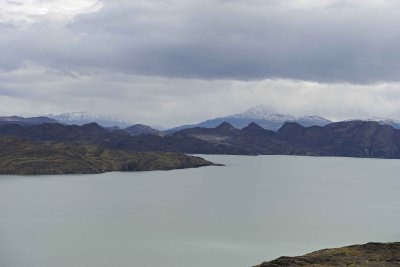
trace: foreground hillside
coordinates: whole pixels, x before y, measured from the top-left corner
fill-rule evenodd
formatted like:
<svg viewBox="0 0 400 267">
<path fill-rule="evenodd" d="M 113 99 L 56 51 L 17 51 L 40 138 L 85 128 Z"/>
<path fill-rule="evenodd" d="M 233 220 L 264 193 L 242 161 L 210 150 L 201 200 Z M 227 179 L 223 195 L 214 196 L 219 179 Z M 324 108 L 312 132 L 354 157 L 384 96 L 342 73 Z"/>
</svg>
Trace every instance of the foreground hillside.
<svg viewBox="0 0 400 267">
<path fill-rule="evenodd" d="M 114 171 L 139 171 L 166 170 L 197 167 L 212 165 L 212 163 L 201 158 L 178 153 L 133 152 L 104 149 L 97 146 L 89 145 L 68 145 L 60 143 L 50 143 L 26 141 L 13 138 L 3 138 L 0 138 L 0 174 L 85 174 L 100 173 Z"/>
<path fill-rule="evenodd" d="M 265 262 L 255 267 L 268 267 L 287 266 L 296 267 L 300 266 L 309 267 L 348 266 L 361 267 L 389 267 L 400 266 L 400 242 L 394 243 L 368 243 L 364 245 L 355 245 L 346 247 L 331 249 L 326 249 L 307 254 L 303 256 L 295 257 L 281 257 L 275 260 L 269 262 Z"/>
</svg>

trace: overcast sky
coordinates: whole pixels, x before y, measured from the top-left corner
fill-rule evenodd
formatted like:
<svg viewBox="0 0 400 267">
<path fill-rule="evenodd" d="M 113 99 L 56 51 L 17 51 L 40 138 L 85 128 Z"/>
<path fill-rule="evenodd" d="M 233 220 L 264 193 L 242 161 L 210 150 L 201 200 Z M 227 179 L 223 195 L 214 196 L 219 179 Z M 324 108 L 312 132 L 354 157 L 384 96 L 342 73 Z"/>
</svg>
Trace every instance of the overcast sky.
<svg viewBox="0 0 400 267">
<path fill-rule="evenodd" d="M 129 0 L 0 0 L 0 114 L 25 116 L 74 111 L 87 111 L 121 118 L 132 122 L 168 126 L 183 124 L 243 111 L 254 105 L 265 104 L 279 111 L 295 114 L 318 114 L 334 120 L 354 118 L 385 117 L 400 119 L 400 14 L 400 1 L 394 0 Z"/>
</svg>

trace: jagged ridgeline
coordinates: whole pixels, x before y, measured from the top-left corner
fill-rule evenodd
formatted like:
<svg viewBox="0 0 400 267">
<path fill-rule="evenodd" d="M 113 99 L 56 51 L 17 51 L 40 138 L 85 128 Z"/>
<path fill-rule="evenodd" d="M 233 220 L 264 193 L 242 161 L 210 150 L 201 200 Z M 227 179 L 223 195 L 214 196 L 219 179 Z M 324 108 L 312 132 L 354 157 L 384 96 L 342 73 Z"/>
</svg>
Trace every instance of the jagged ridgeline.
<svg viewBox="0 0 400 267">
<path fill-rule="evenodd" d="M 192 154 L 276 155 L 338 156 L 351 157 L 384 158 L 400 158 L 400 130 L 395 129 L 391 126 L 369 121 L 344 121 L 321 126 L 304 127 L 297 123 L 285 123 L 277 132 L 264 129 L 255 123 L 251 123 L 247 126 L 241 129 L 234 128 L 231 124 L 225 122 L 214 128 L 195 128 L 185 129 L 165 136 L 157 134 L 134 135 L 122 130 L 110 130 L 93 123 L 81 126 L 71 125 L 64 125 L 56 123 L 48 123 L 37 125 L 24 125 L 10 124 L 0 126 L 0 136 L 11 136 L 34 141 L 52 141 L 85 145 L 91 144 L 108 149 L 142 152 L 158 151 L 163 152 L 176 152 Z"/>
</svg>

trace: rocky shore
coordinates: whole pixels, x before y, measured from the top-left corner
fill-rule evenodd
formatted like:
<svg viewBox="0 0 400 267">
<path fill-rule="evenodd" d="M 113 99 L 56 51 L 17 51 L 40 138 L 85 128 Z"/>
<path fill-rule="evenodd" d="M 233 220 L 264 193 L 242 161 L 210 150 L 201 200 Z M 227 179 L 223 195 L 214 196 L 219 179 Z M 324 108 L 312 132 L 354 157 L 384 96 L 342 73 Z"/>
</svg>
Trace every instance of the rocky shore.
<svg viewBox="0 0 400 267">
<path fill-rule="evenodd" d="M 303 256 L 293 257 L 281 257 L 269 262 L 264 262 L 254 267 L 274 267 L 283 266 L 300 267 L 298 266 L 307 267 L 317 267 L 340 266 L 367 267 L 391 267 L 400 266 L 400 242 L 396 242 L 394 243 L 369 243 L 362 245 L 355 245 L 339 248 L 325 249 L 307 254 Z"/>
</svg>

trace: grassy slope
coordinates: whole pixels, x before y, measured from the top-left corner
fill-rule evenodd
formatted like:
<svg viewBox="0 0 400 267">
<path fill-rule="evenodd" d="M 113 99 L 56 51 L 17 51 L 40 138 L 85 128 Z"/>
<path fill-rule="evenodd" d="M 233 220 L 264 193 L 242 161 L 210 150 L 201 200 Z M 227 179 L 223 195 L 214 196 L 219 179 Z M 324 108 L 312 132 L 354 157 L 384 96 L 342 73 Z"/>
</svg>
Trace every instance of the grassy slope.
<svg viewBox="0 0 400 267">
<path fill-rule="evenodd" d="M 355 245 L 346 247 L 331 249 L 326 249 L 307 254 L 303 256 L 295 257 L 281 257 L 275 260 L 269 262 L 265 262 L 257 266 L 258 267 L 287 266 L 295 267 L 299 266 L 312 267 L 344 266 L 361 267 L 389 267 L 400 266 L 400 242 L 394 243 L 368 243 L 364 245 Z"/>
<path fill-rule="evenodd" d="M 112 171 L 137 171 L 166 170 L 196 167 L 211 165 L 213 164 L 199 157 L 188 156 L 180 153 L 168 153 L 148 152 L 142 153 L 104 149 L 91 145 L 75 145 L 45 142 L 35 142 L 11 138 L 0 138 L 0 174 L 79 174 L 100 173 Z"/>
</svg>

